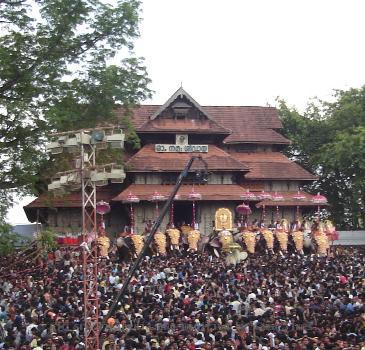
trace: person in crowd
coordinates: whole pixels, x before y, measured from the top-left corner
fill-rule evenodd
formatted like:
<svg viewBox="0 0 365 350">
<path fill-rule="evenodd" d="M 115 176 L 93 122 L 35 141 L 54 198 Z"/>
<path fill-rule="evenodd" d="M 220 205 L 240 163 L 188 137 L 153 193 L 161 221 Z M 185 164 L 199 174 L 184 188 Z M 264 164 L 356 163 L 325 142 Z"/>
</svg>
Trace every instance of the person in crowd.
<svg viewBox="0 0 365 350">
<path fill-rule="evenodd" d="M 193 350 L 214 349 L 267 349 L 319 350 L 365 349 L 365 254 L 361 249 L 343 248 L 328 256 L 320 257 L 313 255 L 260 253 L 252 256 L 234 267 L 227 267 L 223 257 L 209 256 L 205 253 L 180 251 L 172 256 L 157 256 L 144 258 L 117 309 L 108 322 L 101 337 L 100 347 L 105 350 L 154 349 L 168 350 L 179 349 Z M 40 269 L 31 261 L 23 268 L 9 268 L 12 259 L 6 258 L 0 261 L 0 349 L 85 350 L 81 253 L 77 251 L 59 248 L 54 252 L 55 259 L 43 262 L 44 268 Z M 100 320 L 107 314 L 134 260 L 120 262 L 117 252 L 110 254 L 110 259 L 100 259 L 99 280 Z"/>
</svg>

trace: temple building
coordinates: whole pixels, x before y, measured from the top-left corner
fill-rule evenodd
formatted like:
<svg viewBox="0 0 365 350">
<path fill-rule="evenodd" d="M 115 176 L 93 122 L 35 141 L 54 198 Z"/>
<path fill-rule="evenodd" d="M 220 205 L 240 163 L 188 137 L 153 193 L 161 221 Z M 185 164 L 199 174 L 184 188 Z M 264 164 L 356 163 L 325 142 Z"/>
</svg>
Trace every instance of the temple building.
<svg viewBox="0 0 365 350">
<path fill-rule="evenodd" d="M 153 105 L 141 105 L 133 110 L 131 120 L 140 139 L 142 147 L 134 154 L 129 155 L 125 163 L 126 179 L 123 184 L 112 184 L 97 189 L 97 199 L 111 203 L 111 212 L 106 217 L 106 228 L 109 233 L 116 234 L 131 224 L 131 205 L 127 202 L 131 195 L 138 198 L 139 202 L 133 204 L 133 218 L 132 223 L 135 232 L 143 232 L 146 226 L 155 220 L 166 197 L 170 194 L 179 175 L 192 155 L 201 155 L 207 164 L 208 175 L 204 184 L 197 181 L 196 172 L 203 169 L 202 164 L 196 161 L 177 194 L 171 213 L 164 218 L 162 225 L 163 230 L 169 222 L 176 226 L 194 223 L 204 235 L 211 233 L 215 227 L 215 214 L 218 208 L 226 208 L 231 212 L 234 225 L 239 225 L 242 219 L 235 209 L 244 199 L 252 211 L 249 220 L 264 220 L 267 224 L 272 220 L 284 217 L 290 221 L 317 206 L 312 200 L 312 195 L 301 191 L 301 187 L 317 178 L 281 153 L 291 142 L 279 133 L 282 126 L 277 110 L 271 107 L 231 106 L 201 106 L 184 89 L 180 87 L 163 106 Z M 77 232 L 81 230 L 81 204 L 80 193 L 70 193 L 61 198 L 57 197 L 50 201 L 48 196 L 44 194 L 23 208 L 31 222 L 39 221 L 47 224 L 59 232 Z M 119 117 L 123 118 L 123 110 L 118 110 Z M 247 193 L 252 193 L 252 198 L 247 197 Z"/>
</svg>

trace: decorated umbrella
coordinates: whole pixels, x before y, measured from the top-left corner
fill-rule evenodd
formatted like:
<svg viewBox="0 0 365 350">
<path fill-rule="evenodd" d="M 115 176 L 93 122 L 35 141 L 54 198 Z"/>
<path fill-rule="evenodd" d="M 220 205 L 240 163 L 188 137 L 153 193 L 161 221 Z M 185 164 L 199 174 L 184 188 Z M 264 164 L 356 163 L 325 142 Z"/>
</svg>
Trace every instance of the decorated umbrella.
<svg viewBox="0 0 365 350">
<path fill-rule="evenodd" d="M 292 196 L 293 200 L 298 201 L 304 201 L 308 198 L 298 190 L 298 192 Z M 296 220 L 299 220 L 299 205 L 297 205 L 296 210 Z"/>
<path fill-rule="evenodd" d="M 322 195 L 318 192 L 317 195 L 313 196 L 312 198 L 312 202 L 318 205 L 318 223 L 320 219 L 320 208 L 321 204 L 325 204 L 327 203 L 327 199 L 326 197 Z"/>
<path fill-rule="evenodd" d="M 123 203 L 126 203 L 130 205 L 130 218 L 131 232 L 133 235 L 134 231 L 134 215 L 133 204 L 135 203 L 139 203 L 140 199 L 135 195 L 131 192 L 129 192 L 129 193 L 125 200 L 123 200 Z"/>
<path fill-rule="evenodd" d="M 191 201 L 192 199 L 192 206 L 193 204 L 192 213 L 193 217 L 192 224 L 193 229 L 195 229 L 196 213 L 195 202 L 196 200 L 200 200 L 202 199 L 202 195 L 200 193 L 196 192 L 195 191 L 194 187 L 193 187 L 191 192 L 188 195 L 188 197 Z"/>
<path fill-rule="evenodd" d="M 246 223 L 247 221 L 247 216 L 251 214 L 252 212 L 248 204 L 242 203 L 243 204 L 239 204 L 236 208 L 236 212 L 240 215 L 241 215 L 241 223 L 242 227 L 244 224 L 244 220 L 243 219 L 245 215 L 246 217 Z"/>
<path fill-rule="evenodd" d="M 105 229 L 104 216 L 105 214 L 109 213 L 111 209 L 109 204 L 107 202 L 103 201 L 98 201 L 100 202 L 96 203 L 96 211 L 100 216 L 101 214 L 101 224 L 100 226 L 104 229 Z"/>
<path fill-rule="evenodd" d="M 276 202 L 279 202 L 284 200 L 284 199 L 283 195 L 279 194 L 276 191 L 273 196 L 272 194 L 272 200 Z M 279 207 L 280 206 L 276 205 L 276 213 L 277 219 L 278 221 L 280 216 L 279 213 Z"/>
<path fill-rule="evenodd" d="M 264 191 L 264 190 L 258 195 L 259 199 L 264 201 L 266 200 L 270 200 L 272 199 L 272 195 L 269 193 Z M 264 224 L 265 220 L 265 213 L 266 215 L 265 208 L 265 203 L 263 203 L 262 208 L 262 215 L 261 220 Z"/>
<path fill-rule="evenodd" d="M 180 195 L 176 194 L 174 197 L 174 199 L 171 204 L 170 211 L 170 216 L 169 223 L 171 228 L 174 228 L 174 201 L 180 199 Z"/>
<path fill-rule="evenodd" d="M 249 189 L 248 190 L 243 192 L 240 197 L 242 200 L 247 201 L 254 201 L 259 200 L 258 196 L 252 192 L 251 193 Z"/>
<path fill-rule="evenodd" d="M 151 197 L 151 202 L 154 202 L 156 205 L 156 217 L 160 216 L 159 215 L 159 202 L 167 200 L 166 199 L 166 197 L 158 192 L 156 190 Z"/>
</svg>

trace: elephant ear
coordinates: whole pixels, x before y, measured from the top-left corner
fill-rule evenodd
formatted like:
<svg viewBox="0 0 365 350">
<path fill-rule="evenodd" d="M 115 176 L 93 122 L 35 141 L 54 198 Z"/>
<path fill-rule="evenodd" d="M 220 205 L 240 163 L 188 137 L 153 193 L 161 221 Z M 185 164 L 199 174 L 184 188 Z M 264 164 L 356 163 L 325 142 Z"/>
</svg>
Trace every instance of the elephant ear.
<svg viewBox="0 0 365 350">
<path fill-rule="evenodd" d="M 210 236 L 204 235 L 201 240 L 201 244 L 204 245 L 208 243 L 209 243 L 210 238 L 208 237 Z"/>
<path fill-rule="evenodd" d="M 218 238 L 215 238 L 209 242 L 209 245 L 212 247 L 219 248 L 220 246 L 220 244 Z"/>
<path fill-rule="evenodd" d="M 242 241 L 242 234 L 243 233 L 239 232 L 235 234 L 234 233 L 233 238 L 235 242 L 239 242 Z"/>
</svg>

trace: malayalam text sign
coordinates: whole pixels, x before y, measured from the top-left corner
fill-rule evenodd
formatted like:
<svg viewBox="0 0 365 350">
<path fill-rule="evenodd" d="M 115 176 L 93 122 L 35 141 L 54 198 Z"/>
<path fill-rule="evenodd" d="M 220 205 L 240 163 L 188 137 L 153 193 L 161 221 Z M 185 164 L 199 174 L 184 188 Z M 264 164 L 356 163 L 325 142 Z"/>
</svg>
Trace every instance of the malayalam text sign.
<svg viewBox="0 0 365 350">
<path fill-rule="evenodd" d="M 201 153 L 207 153 L 208 151 L 208 145 L 182 145 L 162 144 L 156 144 L 155 147 L 155 152 L 162 153 L 174 152 L 177 153 L 194 153 L 192 152 Z"/>
</svg>

